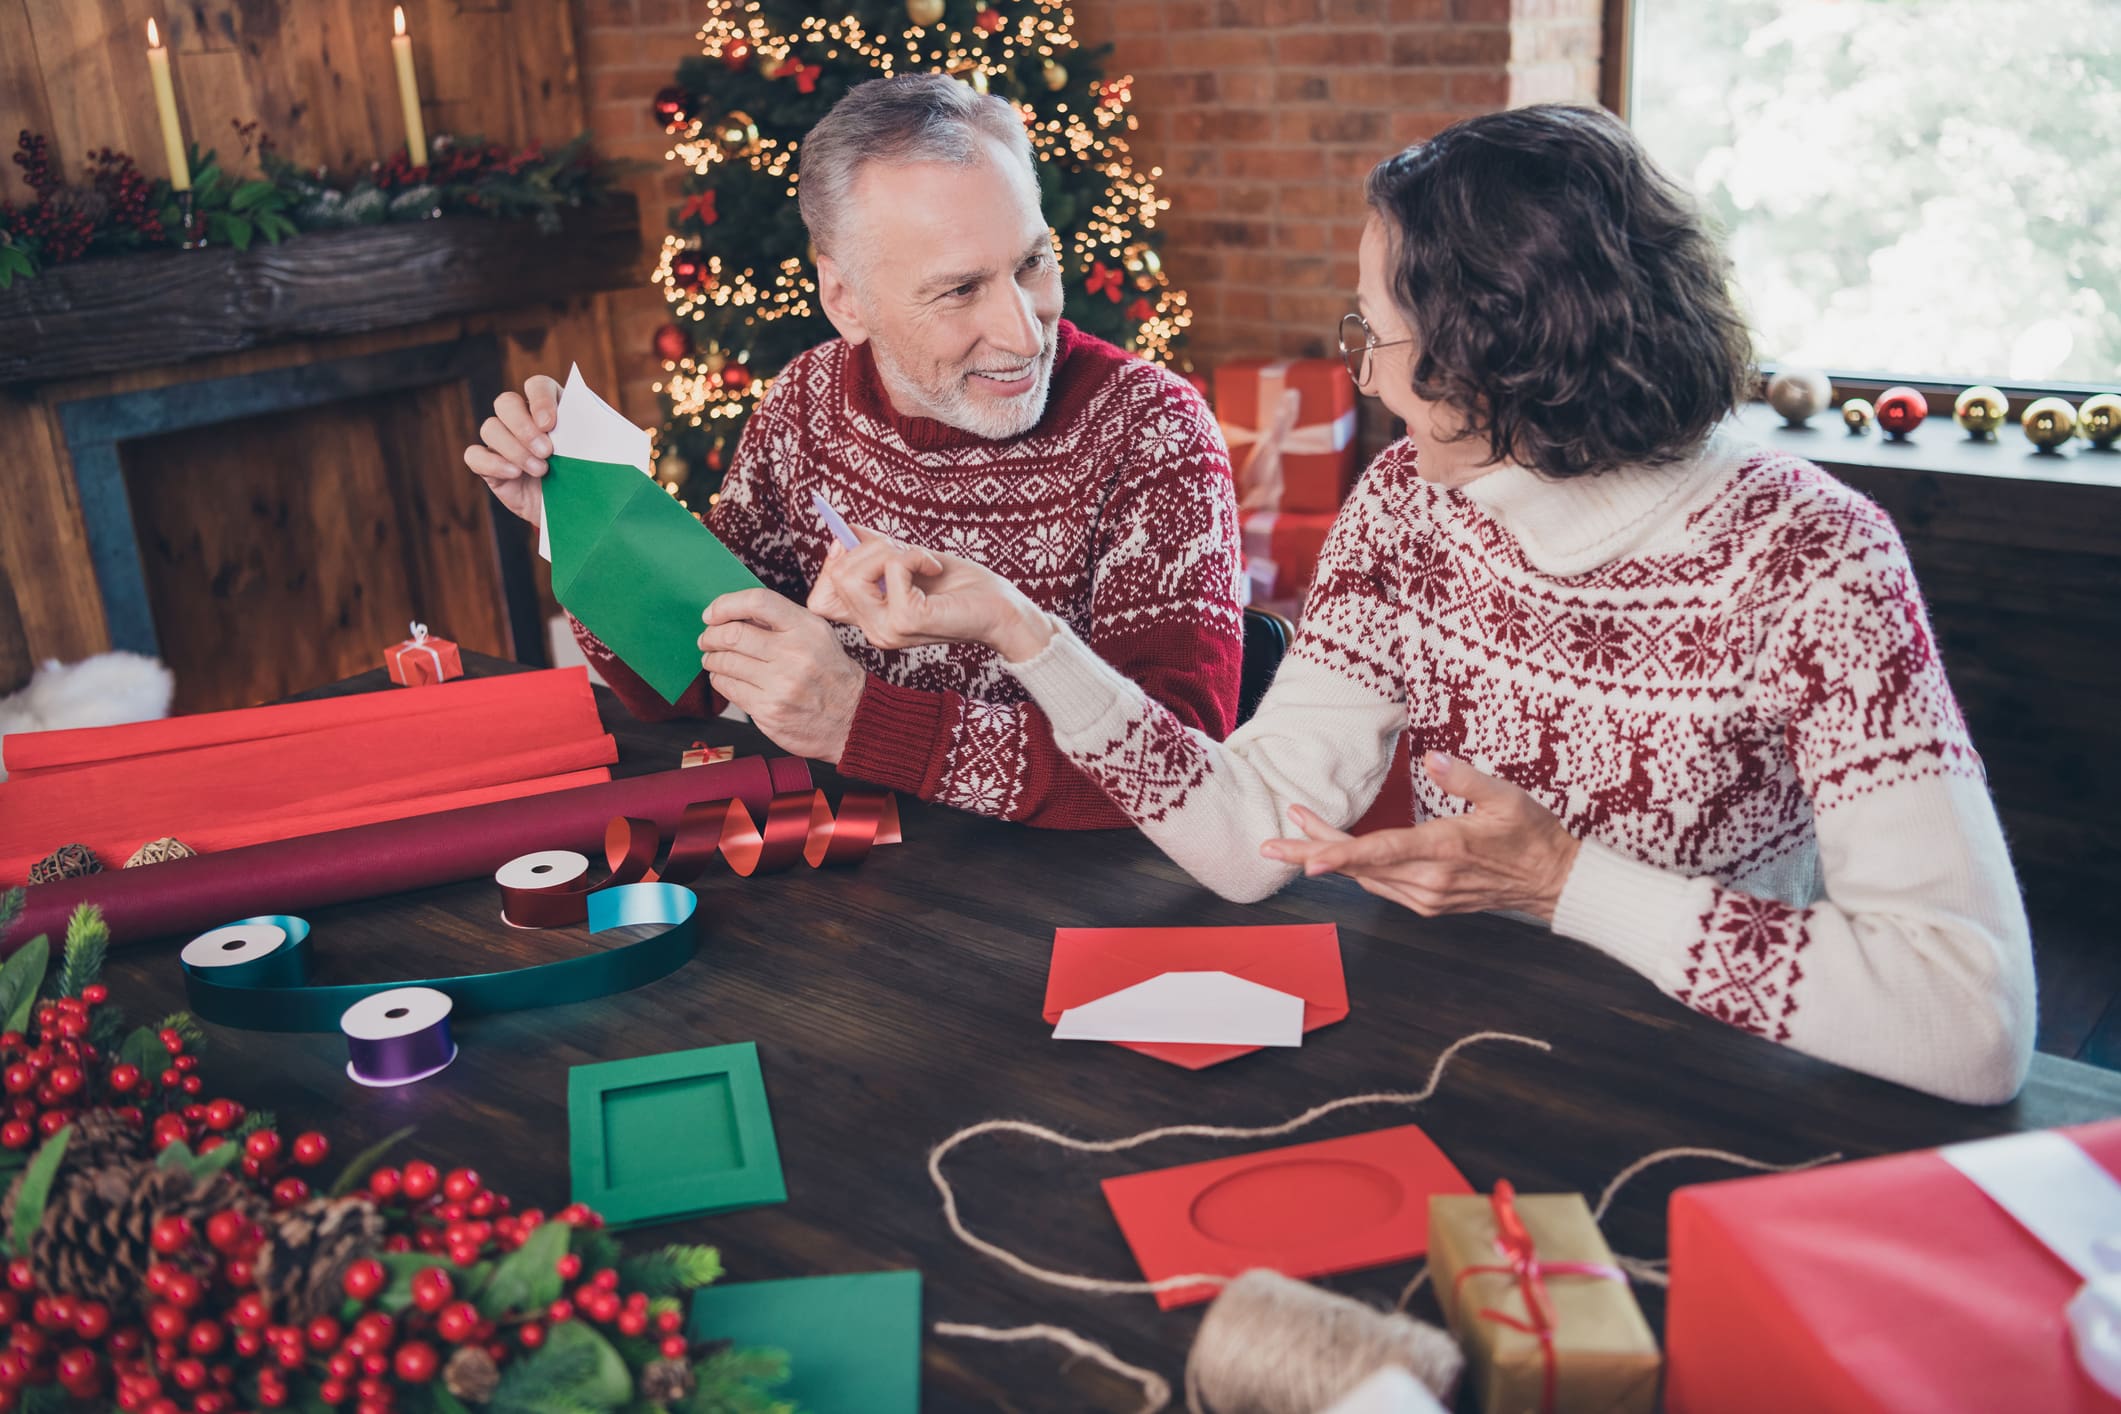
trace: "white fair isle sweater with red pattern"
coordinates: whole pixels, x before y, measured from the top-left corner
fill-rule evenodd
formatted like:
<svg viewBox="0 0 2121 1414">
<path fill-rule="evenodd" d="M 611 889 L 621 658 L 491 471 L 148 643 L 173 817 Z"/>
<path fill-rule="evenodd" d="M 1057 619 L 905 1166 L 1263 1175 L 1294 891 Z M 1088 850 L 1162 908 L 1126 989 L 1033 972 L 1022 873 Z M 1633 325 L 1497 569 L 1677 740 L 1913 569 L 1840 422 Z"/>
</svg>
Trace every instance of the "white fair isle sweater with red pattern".
<svg viewBox="0 0 2121 1414">
<path fill-rule="evenodd" d="M 852 522 L 970 559 L 1005 575 L 1143 690 L 1169 718 L 1219 741 L 1235 722 L 1242 648 L 1237 515 L 1227 454 L 1213 418 L 1194 389 L 1167 371 L 1061 323 L 1046 413 L 1029 434 L 999 442 L 893 410 L 867 349 L 835 340 L 793 359 L 751 419 L 708 525 L 771 588 L 801 603 L 832 540 L 810 503 L 816 489 Z M 1129 819 L 1056 746 L 1044 717 L 992 651 L 976 645 L 939 645 L 901 651 L 873 650 L 857 629 L 839 628 L 842 646 L 869 674 L 839 767 L 841 773 L 989 816 L 1056 828 L 1124 828 Z M 671 707 L 577 623 L 583 649 L 631 711 L 649 721 L 718 711 L 703 676 Z"/>
<path fill-rule="evenodd" d="M 1224 896 L 1256 900 L 1287 883 L 1294 869 L 1257 857 L 1261 839 L 1295 834 L 1287 809 L 1300 802 L 1345 827 L 1374 799 L 1402 730 L 1417 762 L 1430 749 L 1453 754 L 1530 792 L 1583 841 L 1552 928 L 1615 956 L 1687 1006 L 1813 1055 L 1964 1102 L 2002 1102 L 2019 1089 L 2031 1057 L 2035 996 L 2027 923 L 1983 772 L 1947 683 L 1903 546 L 1884 512 L 1810 463 L 1760 452 L 1720 433 L 1688 464 L 1556 482 L 1507 466 L 1454 490 L 1424 482 L 1404 441 L 1379 456 L 1340 515 L 1322 558 L 1297 642 L 1255 717 L 1220 745 L 1159 710 L 1068 632 L 1014 671 L 1052 721 L 1059 743 L 1187 870 Z M 1463 810 L 1416 769 L 1413 784 L 1417 818 Z"/>
</svg>

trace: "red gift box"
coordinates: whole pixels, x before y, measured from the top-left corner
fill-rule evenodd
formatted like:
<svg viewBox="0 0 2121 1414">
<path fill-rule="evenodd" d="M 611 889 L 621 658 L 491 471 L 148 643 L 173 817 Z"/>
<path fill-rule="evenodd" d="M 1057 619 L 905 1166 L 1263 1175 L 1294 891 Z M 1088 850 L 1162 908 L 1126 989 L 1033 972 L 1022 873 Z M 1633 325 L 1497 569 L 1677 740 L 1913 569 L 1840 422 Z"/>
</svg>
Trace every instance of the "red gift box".
<svg viewBox="0 0 2121 1414">
<path fill-rule="evenodd" d="M 461 677 L 463 672 L 458 646 L 454 642 L 430 636 L 425 625 L 416 622 L 411 625 L 412 637 L 385 650 L 385 664 L 392 682 L 406 687 L 430 685 Z"/>
<path fill-rule="evenodd" d="M 1342 363 L 1328 358 L 1287 361 L 1247 360 L 1223 364 L 1215 370 L 1215 410 L 1229 448 L 1242 508 L 1330 514 L 1338 509 L 1355 479 L 1356 391 Z M 1293 412 L 1284 395 L 1296 394 Z"/>
<path fill-rule="evenodd" d="M 2114 1411 L 2121 1402 L 2098 1388 L 2080 1366 L 2066 1309 L 2082 1283 L 2079 1274 L 1941 1151 L 1932 1150 L 1800 1172 L 1681 1188 L 1671 1198 L 1666 1407 L 1672 1414 L 1865 1411 Z M 2121 1175 L 2121 1119 L 2028 1137 L 2073 1142 L 2092 1162 L 2077 1166 L 2098 1186 L 2103 1173 Z M 2039 1203 L 2066 1210 L 2051 1183 L 2038 1179 Z"/>
<path fill-rule="evenodd" d="M 1301 599 L 1315 575 L 1317 562 L 1335 517 L 1331 514 L 1293 513 L 1258 510 L 1245 512 L 1242 518 L 1242 544 L 1254 602 Z"/>
</svg>

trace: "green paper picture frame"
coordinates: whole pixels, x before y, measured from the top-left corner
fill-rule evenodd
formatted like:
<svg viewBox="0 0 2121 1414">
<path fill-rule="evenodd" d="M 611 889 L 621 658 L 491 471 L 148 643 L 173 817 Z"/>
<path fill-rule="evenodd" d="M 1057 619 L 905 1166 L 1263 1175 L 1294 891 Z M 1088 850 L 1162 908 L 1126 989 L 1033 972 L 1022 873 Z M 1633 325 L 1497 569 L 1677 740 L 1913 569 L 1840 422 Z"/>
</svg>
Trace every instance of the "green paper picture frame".
<svg viewBox="0 0 2121 1414">
<path fill-rule="evenodd" d="M 614 1229 L 785 1201 L 787 1194 L 755 1043 L 745 1042 L 569 1068 L 568 1088 L 569 1146 L 573 1200 L 590 1206 Z"/>
<path fill-rule="evenodd" d="M 693 1341 L 731 1340 L 738 1348 L 779 1349 L 789 1356 L 790 1379 L 773 1393 L 809 1414 L 918 1414 L 922 1332 L 920 1271 L 902 1270 L 711 1285 L 694 1291 L 686 1330 Z"/>
</svg>

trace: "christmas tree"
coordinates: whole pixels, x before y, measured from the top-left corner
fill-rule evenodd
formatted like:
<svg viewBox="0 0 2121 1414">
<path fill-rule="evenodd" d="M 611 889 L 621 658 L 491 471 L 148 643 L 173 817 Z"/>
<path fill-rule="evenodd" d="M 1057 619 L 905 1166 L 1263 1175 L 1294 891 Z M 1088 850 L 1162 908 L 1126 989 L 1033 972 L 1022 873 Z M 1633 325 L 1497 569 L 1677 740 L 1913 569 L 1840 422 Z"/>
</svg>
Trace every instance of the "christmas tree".
<svg viewBox="0 0 2121 1414">
<path fill-rule="evenodd" d="M 781 0 L 708 0 L 700 55 L 681 64 L 675 83 L 655 95 L 656 116 L 673 139 L 669 159 L 687 166 L 684 202 L 672 212 L 656 275 L 674 316 L 655 336 L 665 368 L 657 468 L 667 487 L 702 501 L 718 486 L 748 417 L 788 359 L 834 336 L 816 300 L 813 256 L 795 199 L 799 148 L 807 132 L 853 84 L 896 74 L 943 71 L 1014 104 L 1023 116 L 1037 158 L 1044 214 L 1054 229 L 1069 319 L 1086 331 L 1161 363 L 1174 359 L 1192 317 L 1183 292 L 1169 284 L 1158 256 L 1157 217 L 1169 206 L 1155 191 L 1160 169 L 1138 170 L 1129 148 L 1131 79 L 1102 77 L 1104 51 L 1078 48 L 1066 0 L 852 0 L 830 19 Z"/>
</svg>

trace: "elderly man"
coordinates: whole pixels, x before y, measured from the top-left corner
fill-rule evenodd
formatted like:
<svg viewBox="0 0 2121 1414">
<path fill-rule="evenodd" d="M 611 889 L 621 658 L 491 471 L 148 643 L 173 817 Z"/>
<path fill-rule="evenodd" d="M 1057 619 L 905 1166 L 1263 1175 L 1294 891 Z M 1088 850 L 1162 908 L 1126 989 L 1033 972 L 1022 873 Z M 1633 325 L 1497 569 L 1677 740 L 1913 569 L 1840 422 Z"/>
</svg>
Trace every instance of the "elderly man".
<svg viewBox="0 0 2121 1414">
<path fill-rule="evenodd" d="M 1241 651 L 1236 515 L 1227 454 L 1205 405 L 1184 381 L 1062 322 L 1060 274 L 1025 131 L 1012 105 L 936 74 L 872 81 L 852 89 L 802 142 L 799 205 L 816 249 L 821 306 L 841 337 L 792 360 L 750 420 L 708 525 L 769 587 L 725 595 L 706 607 L 702 675 L 673 709 L 578 624 L 583 649 L 633 712 L 648 719 L 713 713 L 715 695 L 741 708 L 784 750 L 836 763 L 843 773 L 991 816 L 1057 828 L 1124 827 L 1128 819 L 1056 748 L 1049 723 L 988 648 L 969 644 L 882 651 L 801 606 L 832 541 L 811 505 L 815 490 L 857 523 L 970 558 L 1013 580 L 1182 721 L 1220 739 L 1234 726 Z M 500 399 L 465 461 L 515 513 L 534 519 L 560 389 L 543 375 Z"/>
</svg>

